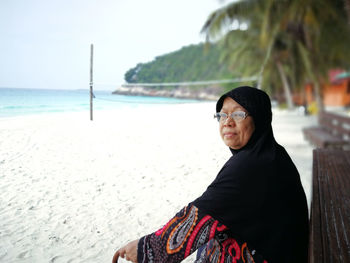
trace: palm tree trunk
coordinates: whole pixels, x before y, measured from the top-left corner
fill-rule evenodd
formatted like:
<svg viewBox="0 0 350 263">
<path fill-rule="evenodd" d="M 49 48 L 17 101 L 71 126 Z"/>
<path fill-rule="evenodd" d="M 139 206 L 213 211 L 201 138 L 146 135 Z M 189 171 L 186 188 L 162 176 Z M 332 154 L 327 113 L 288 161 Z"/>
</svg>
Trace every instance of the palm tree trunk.
<svg viewBox="0 0 350 263">
<path fill-rule="evenodd" d="M 350 0 L 343 0 L 344 2 L 344 7 L 347 14 L 348 21 L 349 27 L 350 25 Z"/>
<path fill-rule="evenodd" d="M 257 88 L 260 89 L 262 88 L 263 76 L 264 71 L 267 63 L 270 58 L 272 49 L 273 47 L 274 42 L 274 38 L 271 38 L 271 40 L 268 46 L 267 50 L 266 55 L 262 64 L 260 68 L 260 71 L 258 75 Z"/>
<path fill-rule="evenodd" d="M 290 86 L 288 82 L 287 78 L 282 65 L 280 61 L 276 60 L 275 62 L 279 72 L 282 82 L 285 96 L 288 109 L 292 109 L 294 106 L 294 104 L 292 98 Z"/>
<path fill-rule="evenodd" d="M 310 43 L 306 43 L 308 44 L 306 48 L 302 45 L 304 44 L 299 43 L 298 46 L 305 64 L 308 75 L 313 84 L 315 98 L 317 106 L 319 112 L 324 110 L 324 108 L 322 96 L 322 92 L 319 81 L 320 77 L 318 73 L 317 67 L 317 63 L 310 58 L 308 54 L 312 52 L 313 49 Z M 308 38 L 308 35 L 305 30 L 305 37 Z"/>
<path fill-rule="evenodd" d="M 323 101 L 321 94 L 321 90 L 320 90 L 321 88 L 319 82 L 316 80 L 314 80 L 314 88 L 316 103 L 318 108 L 318 112 L 320 112 L 324 110 L 324 106 Z"/>
</svg>

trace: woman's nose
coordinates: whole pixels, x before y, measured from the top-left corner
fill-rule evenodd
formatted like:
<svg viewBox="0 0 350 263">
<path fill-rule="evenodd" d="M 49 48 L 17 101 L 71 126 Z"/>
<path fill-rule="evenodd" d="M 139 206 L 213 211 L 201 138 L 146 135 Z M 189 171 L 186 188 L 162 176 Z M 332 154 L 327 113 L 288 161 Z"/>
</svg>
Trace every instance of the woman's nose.
<svg viewBox="0 0 350 263">
<path fill-rule="evenodd" d="M 225 126 L 235 126 L 236 125 L 235 121 L 230 117 L 232 116 L 228 116 L 224 123 Z"/>
</svg>

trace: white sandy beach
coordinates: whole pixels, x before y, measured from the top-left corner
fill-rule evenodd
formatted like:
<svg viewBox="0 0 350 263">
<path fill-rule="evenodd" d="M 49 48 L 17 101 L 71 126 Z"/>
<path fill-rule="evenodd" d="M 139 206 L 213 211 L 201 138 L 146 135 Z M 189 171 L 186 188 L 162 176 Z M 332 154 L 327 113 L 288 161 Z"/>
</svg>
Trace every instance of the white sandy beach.
<svg viewBox="0 0 350 263">
<path fill-rule="evenodd" d="M 116 249 L 127 242 L 154 231 L 167 222 L 178 210 L 201 194 L 215 177 L 220 168 L 229 157 L 231 153 L 221 140 L 218 131 L 218 124 L 213 118 L 215 106 L 214 102 L 192 104 L 143 106 L 121 110 L 95 112 L 94 121 L 89 121 L 89 113 L 68 113 L 7 118 L 0 118 L 0 262 L 110 262 Z M 287 149 L 299 170 L 306 195 L 310 197 L 312 154 L 312 148 L 303 138 L 301 128 L 315 123 L 315 117 L 305 117 L 298 113 L 274 110 L 273 124 L 276 140 Z"/>
</svg>

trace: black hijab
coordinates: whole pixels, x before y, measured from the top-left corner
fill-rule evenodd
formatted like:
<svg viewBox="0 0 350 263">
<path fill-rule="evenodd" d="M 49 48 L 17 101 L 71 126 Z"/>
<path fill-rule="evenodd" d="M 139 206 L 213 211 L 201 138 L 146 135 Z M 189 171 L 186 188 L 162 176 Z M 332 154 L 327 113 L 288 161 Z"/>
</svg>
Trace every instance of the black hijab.
<svg viewBox="0 0 350 263">
<path fill-rule="evenodd" d="M 301 184 L 298 171 L 284 148 L 277 143 L 274 138 L 271 124 L 272 118 L 271 103 L 268 95 L 261 90 L 247 86 L 243 86 L 232 90 L 221 96 L 216 105 L 217 113 L 221 110 L 225 98 L 230 97 L 247 110 L 254 120 L 255 130 L 248 142 L 243 148 L 236 150 L 230 149 L 233 155 L 226 163 L 204 193 L 192 203 L 200 209 L 228 227 L 233 237 L 246 242 L 260 253 L 269 262 L 307 262 L 308 226 L 308 215 L 307 204 L 304 191 Z"/>
</svg>

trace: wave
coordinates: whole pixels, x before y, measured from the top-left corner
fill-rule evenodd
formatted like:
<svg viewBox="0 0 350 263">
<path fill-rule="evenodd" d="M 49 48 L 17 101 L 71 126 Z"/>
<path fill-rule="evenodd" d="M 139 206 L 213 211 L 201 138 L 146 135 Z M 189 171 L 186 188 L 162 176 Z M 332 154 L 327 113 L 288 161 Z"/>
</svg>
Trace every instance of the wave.
<svg viewBox="0 0 350 263">
<path fill-rule="evenodd" d="M 4 106 L 0 107 L 0 108 L 6 110 L 7 108 L 7 110 L 24 109 L 36 109 L 36 108 L 40 109 L 49 108 L 53 106 L 47 105 L 6 105 L 8 106 Z"/>
</svg>

